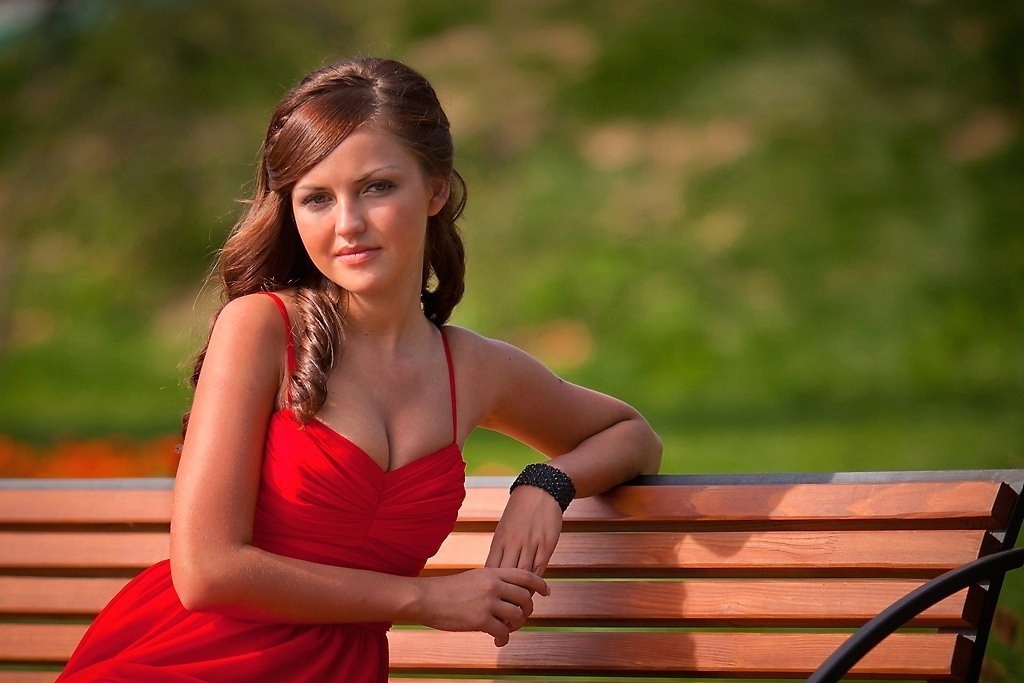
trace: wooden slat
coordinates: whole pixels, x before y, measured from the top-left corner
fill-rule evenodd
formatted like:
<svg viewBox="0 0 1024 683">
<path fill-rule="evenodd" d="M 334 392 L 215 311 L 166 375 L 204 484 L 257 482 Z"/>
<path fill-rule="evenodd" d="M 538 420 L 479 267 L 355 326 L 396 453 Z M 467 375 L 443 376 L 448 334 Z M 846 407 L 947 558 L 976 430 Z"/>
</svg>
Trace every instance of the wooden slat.
<svg viewBox="0 0 1024 683">
<path fill-rule="evenodd" d="M 0 683 L 54 683 L 59 672 L 57 670 L 51 671 L 39 671 L 25 672 L 0 670 Z M 521 679 L 508 679 L 504 678 L 500 680 L 492 679 L 466 679 L 430 678 L 428 683 L 536 683 L 536 681 L 528 681 Z M 414 681 L 424 682 L 423 678 L 389 677 L 389 683 L 398 683 Z"/>
<path fill-rule="evenodd" d="M 0 683 L 53 683 L 60 671 L 8 671 L 0 670 Z M 531 681 L 511 679 L 466 679 L 430 678 L 428 683 L 536 683 L 536 681 Z M 424 682 L 423 678 L 407 678 L 389 677 L 389 683 L 398 683 L 414 681 Z"/>
<path fill-rule="evenodd" d="M 48 618 L 67 617 L 92 618 L 106 605 L 127 582 L 127 578 L 47 577 L 0 576 L 0 616 Z"/>
<path fill-rule="evenodd" d="M 666 533 L 662 532 L 562 534 L 548 567 L 546 576 L 639 577 L 707 576 L 714 577 L 876 577 L 929 578 L 977 558 L 981 552 L 989 552 L 994 542 L 982 531 L 954 530 L 950 531 L 756 532 Z M 480 566 L 487 554 L 491 536 L 484 533 L 457 533 L 448 537 L 435 557 L 427 563 L 427 572 L 433 574 L 460 571 Z"/>
<path fill-rule="evenodd" d="M 172 491 L 160 489 L 112 489 L 84 488 L 70 490 L 61 488 L 52 490 L 30 489 L 0 489 L 0 525 L 45 524 L 168 524 L 170 519 Z"/>
<path fill-rule="evenodd" d="M 809 676 L 848 636 L 841 633 L 740 633 L 708 632 L 699 634 L 618 632 L 562 633 L 518 632 L 504 648 L 496 648 L 488 636 L 474 633 L 456 634 L 424 630 L 391 630 L 391 672 L 487 675 L 498 668 L 507 674 L 549 676 L 571 673 L 582 675 L 682 676 L 792 678 Z M 961 674 L 958 653 L 961 637 L 955 634 L 912 634 L 891 635 L 852 670 L 854 675 L 894 678 L 907 677 L 934 680 L 952 680 Z"/>
<path fill-rule="evenodd" d="M 811 580 L 747 581 L 686 580 L 682 581 L 551 581 L 552 595 L 535 599 L 530 625 L 559 626 L 575 625 L 624 626 L 753 627 L 763 628 L 786 627 L 858 627 L 923 583 L 915 580 L 875 581 Z M 968 601 L 968 591 L 964 590 L 928 609 L 911 622 L 912 626 L 939 628 L 966 628 L 976 622 L 983 590 L 978 587 Z"/>
<path fill-rule="evenodd" d="M 78 573 L 91 570 L 123 571 L 128 570 L 139 570 L 169 557 L 170 540 L 168 534 L 158 532 L 136 533 L 106 533 L 96 532 L 76 533 L 60 532 L 50 533 L 0 532 L 0 569 L 58 569 Z"/>
<path fill-rule="evenodd" d="M 417 676 L 413 678 L 399 675 L 393 676 L 389 676 L 388 683 L 410 683 L 416 681 L 423 683 L 426 679 L 430 683 L 537 683 L 536 679 L 531 680 L 521 679 L 511 679 L 505 678 L 499 679 L 471 679 L 461 678 L 457 679 L 441 678 L 432 677 L 427 679 Z M 0 683 L 4 683 L 3 677 L 0 677 Z"/>
<path fill-rule="evenodd" d="M 914 580 L 876 581 L 809 580 L 747 581 L 692 580 L 688 581 L 566 581 L 552 582 L 552 596 L 537 599 L 530 625 L 645 626 L 661 625 L 759 627 L 857 627 L 923 582 Z M 126 578 L 0 577 L 0 615 L 9 618 L 93 618 L 126 583 Z M 967 589 L 935 605 L 912 622 L 913 626 L 939 628 L 967 628 L 975 622 L 982 590 L 978 587 L 969 601 Z"/>
<path fill-rule="evenodd" d="M 65 664 L 86 631 L 88 625 L 80 624 L 0 624 L 0 663 L 9 662 L 44 664 Z"/>
<path fill-rule="evenodd" d="M 0 683 L 53 683 L 60 671 L 8 671 L 0 670 Z M 470 683 L 468 680 L 461 683 Z M 438 680 L 432 683 L 440 683 Z"/>
<path fill-rule="evenodd" d="M 990 552 L 995 541 L 988 532 L 1004 529 L 1017 493 L 1007 485 L 989 481 L 790 483 L 711 482 L 697 477 L 658 486 L 627 486 L 601 497 L 575 501 L 566 516 L 562 536 L 548 571 L 549 577 L 599 577 L 602 581 L 554 580 L 552 597 L 538 600 L 529 626 L 683 627 L 682 632 L 522 631 L 502 650 L 481 634 L 451 634 L 399 627 L 391 636 L 395 677 L 424 670 L 440 676 L 494 676 L 493 663 L 510 663 L 509 675 L 549 677 L 567 669 L 580 675 L 750 677 L 804 677 L 848 636 L 844 633 L 790 632 L 798 628 L 849 628 L 860 624 L 928 578 Z M 63 488 L 0 487 L 0 620 L 0 676 L 0 683 L 52 681 L 53 672 L 17 673 L 3 670 L 2 663 L 61 665 L 87 628 L 71 620 L 91 618 L 132 574 L 168 556 L 169 488 L 79 487 L 65 483 Z M 962 671 L 968 640 L 955 634 L 902 633 L 887 640 L 867 661 L 880 669 L 873 677 L 945 680 Z M 481 566 L 491 538 L 480 530 L 492 529 L 508 498 L 507 487 L 470 485 L 457 529 L 428 566 L 427 574 L 441 574 Z M 971 629 L 986 589 L 974 586 L 928 610 L 912 625 L 923 628 Z M 703 628 L 784 629 L 788 632 L 724 632 L 697 630 Z M 608 581 L 604 578 L 676 578 L 676 580 Z M 565 669 L 574 656 L 583 663 Z M 906 663 L 916 671 L 895 670 Z"/>
<path fill-rule="evenodd" d="M 978 557 L 987 548 L 985 532 L 955 529 L 951 531 L 759 532 L 720 532 L 683 534 L 662 532 L 563 534 L 549 564 L 549 576 L 795 576 L 865 576 L 923 578 L 934 576 Z M 31 571 L 120 572 L 140 570 L 169 556 L 169 537 L 160 533 L 42 533 L 1 532 L 0 537 L 0 568 Z M 448 573 L 482 566 L 491 538 L 485 533 L 455 533 L 448 538 L 428 565 L 429 573 Z"/>
<path fill-rule="evenodd" d="M 39 671 L 25 672 L 0 670 L 0 683 L 53 683 L 60 671 Z M 434 678 L 426 679 L 430 683 L 536 683 L 536 680 L 528 681 L 524 679 L 464 679 Z M 402 677 L 388 677 L 389 683 L 398 683 L 414 681 L 425 683 L 425 679 L 419 677 L 414 678 Z"/>
<path fill-rule="evenodd" d="M 568 672 L 595 675 L 715 675 L 781 677 L 804 677 L 811 672 L 849 636 L 841 633 L 701 633 L 699 639 L 688 633 L 559 633 L 517 632 L 505 648 L 496 648 L 488 636 L 476 633 L 448 633 L 426 630 L 394 630 L 389 633 L 392 672 L 486 675 L 498 668 L 511 675 L 555 675 Z M 953 677 L 957 634 L 895 634 L 873 651 L 853 672 L 862 675 L 872 672 L 888 676 L 907 675 L 940 680 Z M 0 625 L 0 662 L 59 663 L 65 662 L 85 632 L 84 625 Z"/>
<path fill-rule="evenodd" d="M 1001 483 L 988 481 L 961 482 L 908 482 L 857 484 L 736 485 L 705 485 L 623 486 L 607 495 L 573 501 L 565 516 L 565 529 L 577 527 L 613 528 L 615 522 L 628 520 L 630 529 L 663 528 L 670 523 L 675 530 L 754 529 L 797 527 L 807 529 L 870 529 L 889 528 L 922 529 L 952 528 L 993 530 L 1005 527 L 1015 494 Z M 480 530 L 491 527 L 500 516 L 508 499 L 506 488 L 469 488 L 459 516 L 460 524 Z"/>
<path fill-rule="evenodd" d="M 740 526 L 763 528 L 765 524 L 800 526 L 807 529 L 833 527 L 839 521 L 847 528 L 947 528 L 1000 529 L 1005 523 L 1013 493 L 998 482 L 971 481 L 963 482 L 907 482 L 864 484 L 743 485 L 740 496 L 735 485 L 725 486 L 705 485 L 625 486 L 608 495 L 574 501 L 565 517 L 566 527 L 607 524 L 628 519 L 631 525 L 696 524 L 702 530 Z M 172 492 L 164 489 L 81 489 L 0 489 L 0 525 L 55 524 L 169 524 Z M 492 526 L 499 519 L 509 495 L 505 487 L 470 487 L 459 518 L 462 526 Z"/>
</svg>

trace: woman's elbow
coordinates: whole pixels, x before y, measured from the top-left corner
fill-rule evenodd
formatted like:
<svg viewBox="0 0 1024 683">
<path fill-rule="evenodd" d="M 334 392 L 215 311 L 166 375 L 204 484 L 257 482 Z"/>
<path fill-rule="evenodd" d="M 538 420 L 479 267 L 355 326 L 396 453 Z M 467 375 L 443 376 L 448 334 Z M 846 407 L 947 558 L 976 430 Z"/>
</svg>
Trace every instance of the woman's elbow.
<svg viewBox="0 0 1024 683">
<path fill-rule="evenodd" d="M 652 430 L 651 433 L 651 442 L 649 451 L 649 455 L 645 463 L 642 474 L 656 474 L 660 471 L 663 453 L 663 442 L 660 436 Z"/>
<path fill-rule="evenodd" d="M 638 450 L 640 454 L 638 472 L 641 475 L 657 474 L 661 466 L 663 451 L 663 442 L 661 438 L 653 429 L 647 421 L 641 418 L 643 436 L 640 440 L 641 446 Z"/>
<path fill-rule="evenodd" d="M 171 551 L 171 579 L 179 600 L 187 610 L 197 612 L 214 610 L 230 602 L 229 597 L 224 589 L 230 582 L 226 580 L 227 570 L 225 562 L 207 558 L 205 559 L 194 553 L 177 552 Z"/>
</svg>

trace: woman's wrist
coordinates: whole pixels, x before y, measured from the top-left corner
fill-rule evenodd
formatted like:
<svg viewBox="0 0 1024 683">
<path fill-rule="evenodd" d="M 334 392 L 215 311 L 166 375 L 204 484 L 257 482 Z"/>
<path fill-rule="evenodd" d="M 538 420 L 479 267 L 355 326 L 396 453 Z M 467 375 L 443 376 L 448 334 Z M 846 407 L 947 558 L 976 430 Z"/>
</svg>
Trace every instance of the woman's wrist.
<svg viewBox="0 0 1024 683">
<path fill-rule="evenodd" d="M 424 625 L 424 619 L 429 613 L 428 599 L 429 587 L 424 577 L 402 577 L 396 582 L 393 595 L 395 600 L 395 621 Z"/>
<path fill-rule="evenodd" d="M 576 494 L 576 489 L 571 479 L 567 474 L 555 467 L 546 463 L 534 463 L 529 465 L 523 470 L 510 487 L 510 493 L 523 484 L 538 488 L 552 496 L 564 513 Z"/>
</svg>

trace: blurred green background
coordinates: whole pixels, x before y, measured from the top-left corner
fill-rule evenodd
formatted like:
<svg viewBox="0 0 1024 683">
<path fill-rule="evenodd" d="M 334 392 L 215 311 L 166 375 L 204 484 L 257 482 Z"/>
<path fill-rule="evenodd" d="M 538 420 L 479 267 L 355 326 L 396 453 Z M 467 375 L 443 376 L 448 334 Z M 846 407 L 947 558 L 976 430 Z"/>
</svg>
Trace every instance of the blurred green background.
<svg viewBox="0 0 1024 683">
<path fill-rule="evenodd" d="M 1024 4 L 1018 2 L 564 1 L 305 3 L 80 0 L 68 3 L 0 3 L 0 433 L 31 443 L 114 434 L 142 437 L 175 432 L 189 398 L 182 377 L 205 332 L 214 297 L 200 285 L 246 193 L 269 110 L 302 73 L 341 56 L 378 53 L 407 60 L 434 81 L 455 123 L 460 167 L 471 188 L 465 229 L 470 251 L 469 292 L 455 322 L 523 345 L 568 378 L 626 398 L 643 410 L 667 440 L 670 472 L 1024 466 L 1024 310 L 1024 140 Z M 503 459 L 532 457 L 487 440 Z"/>
<path fill-rule="evenodd" d="M 39 448 L 66 439 L 158 437 L 175 433 L 189 397 L 183 382 L 215 301 L 202 281 L 245 196 L 270 109 L 302 73 L 343 55 L 378 54 L 405 60 L 431 78 L 451 116 L 470 200 L 464 227 L 470 253 L 468 294 L 454 322 L 520 344 L 567 378 L 625 398 L 644 412 L 666 440 L 665 472 L 845 470 L 1024 467 L 1024 3 L 1013 1 L 655 1 L 489 0 L 278 3 L 269 0 L 28 2 L 0 2 L 0 436 Z M 526 449 L 483 433 L 466 448 L 471 472 L 511 473 L 533 457 Z M 1023 637 L 1017 624 L 1008 639 L 1016 650 Z"/>
</svg>

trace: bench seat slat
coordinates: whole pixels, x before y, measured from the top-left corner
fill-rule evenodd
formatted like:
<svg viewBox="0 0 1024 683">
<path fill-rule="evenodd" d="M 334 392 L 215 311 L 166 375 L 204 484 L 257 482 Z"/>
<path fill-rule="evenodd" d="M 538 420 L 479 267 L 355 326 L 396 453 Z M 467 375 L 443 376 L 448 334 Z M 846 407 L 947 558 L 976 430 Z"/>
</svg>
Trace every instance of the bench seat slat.
<svg viewBox="0 0 1024 683">
<path fill-rule="evenodd" d="M 701 633 L 699 640 L 686 633 L 560 633 L 520 632 L 503 648 L 496 648 L 489 637 L 478 634 L 454 634 L 421 630 L 394 630 L 389 633 L 392 672 L 458 672 L 473 675 L 485 674 L 499 664 L 508 674 L 547 676 L 570 673 L 596 675 L 667 676 L 806 677 L 849 636 L 842 633 Z M 955 634 L 910 634 L 896 634 L 885 641 L 852 670 L 858 676 L 913 677 L 939 680 L 955 678 L 959 664 L 957 653 L 961 638 Z"/>
<path fill-rule="evenodd" d="M 687 580 L 681 581 L 552 581 L 552 596 L 536 600 L 530 625 L 665 626 L 856 627 L 922 584 L 917 580 L 864 581 L 752 581 Z M 0 617 L 32 619 L 93 618 L 128 580 L 120 578 L 0 577 Z M 911 623 L 915 626 L 937 628 L 966 628 L 976 622 L 982 589 L 976 588 L 968 599 L 967 589 L 935 605 Z"/>
</svg>

